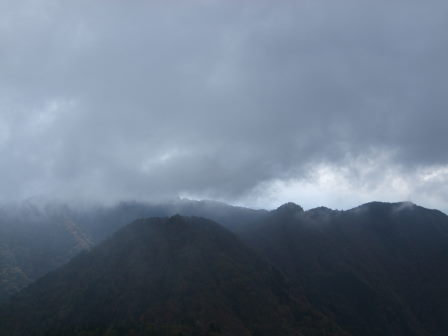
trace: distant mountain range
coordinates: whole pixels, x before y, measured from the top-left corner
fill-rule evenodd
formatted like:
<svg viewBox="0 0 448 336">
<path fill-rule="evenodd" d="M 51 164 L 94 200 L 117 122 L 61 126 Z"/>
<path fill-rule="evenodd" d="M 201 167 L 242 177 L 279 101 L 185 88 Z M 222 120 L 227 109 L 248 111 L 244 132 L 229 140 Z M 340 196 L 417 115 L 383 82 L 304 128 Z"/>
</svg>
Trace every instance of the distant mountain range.
<svg viewBox="0 0 448 336">
<path fill-rule="evenodd" d="M 246 209 L 215 202 L 186 200 L 162 205 L 154 205 L 132 202 L 110 207 L 94 207 L 81 210 L 59 205 L 38 208 L 32 205 L 0 209 L 0 300 L 0 335 L 234 335 L 417 335 L 448 335 L 448 216 L 439 211 L 426 209 L 410 203 L 388 203 L 372 202 L 347 211 L 337 211 L 322 207 L 306 211 L 294 203 L 288 203 L 272 211 Z"/>
</svg>

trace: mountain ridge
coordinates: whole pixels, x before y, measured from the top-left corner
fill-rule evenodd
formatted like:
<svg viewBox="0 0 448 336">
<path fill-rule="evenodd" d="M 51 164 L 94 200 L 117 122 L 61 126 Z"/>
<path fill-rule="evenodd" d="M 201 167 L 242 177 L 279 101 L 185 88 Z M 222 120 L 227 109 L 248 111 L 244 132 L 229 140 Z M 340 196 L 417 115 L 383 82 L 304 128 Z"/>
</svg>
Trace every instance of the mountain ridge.
<svg viewBox="0 0 448 336">
<path fill-rule="evenodd" d="M 182 207 L 148 207 L 142 204 L 130 203 L 98 214 L 72 213 L 73 217 L 68 216 L 81 231 L 89 228 L 93 231 L 107 229 L 92 237 L 104 237 L 120 228 L 124 220 L 153 213 L 162 214 L 173 212 L 203 213 L 212 217 L 224 231 L 236 238 L 244 247 L 250 249 L 256 257 L 280 273 L 288 288 L 276 293 L 287 293 L 303 312 L 309 311 L 314 321 L 309 327 L 313 329 L 320 318 L 332 332 L 369 336 L 443 336 L 448 334 L 448 270 L 448 216 L 441 211 L 428 209 L 408 202 L 391 203 L 381 202 L 370 202 L 348 210 L 334 210 L 323 207 L 306 210 L 295 204 L 288 203 L 272 211 L 256 211 L 228 206 L 221 203 L 184 203 Z M 28 256 L 28 251 L 38 251 L 45 244 L 41 243 L 21 252 L 19 259 L 11 248 L 0 255 L 0 268 L 9 263 L 11 272 L 3 278 L 9 280 L 15 291 L 19 290 L 26 273 L 13 265 L 16 258 L 16 265 L 31 265 L 36 269 L 44 258 L 34 259 L 35 253 Z M 52 231 L 51 223 L 43 223 L 39 216 L 32 224 L 38 228 L 45 228 L 58 243 L 61 231 Z M 182 229 L 171 231 L 172 236 L 182 240 Z M 0 231 L 7 234 L 0 238 L 15 237 L 7 232 L 8 226 L 0 226 Z M 60 243 L 47 246 L 63 248 L 64 244 Z M 173 221 L 185 216 L 171 216 Z M 191 248 L 196 249 L 204 243 L 204 238 L 198 246 Z M 256 263 L 251 258 L 246 264 Z M 213 270 L 213 261 L 207 267 Z M 216 254 L 216 246 L 210 249 Z M 15 234 L 25 233 L 25 229 Z M 96 246 L 101 239 L 96 239 Z M 139 260 L 138 253 L 134 259 Z M 42 282 L 38 280 L 33 286 Z"/>
</svg>

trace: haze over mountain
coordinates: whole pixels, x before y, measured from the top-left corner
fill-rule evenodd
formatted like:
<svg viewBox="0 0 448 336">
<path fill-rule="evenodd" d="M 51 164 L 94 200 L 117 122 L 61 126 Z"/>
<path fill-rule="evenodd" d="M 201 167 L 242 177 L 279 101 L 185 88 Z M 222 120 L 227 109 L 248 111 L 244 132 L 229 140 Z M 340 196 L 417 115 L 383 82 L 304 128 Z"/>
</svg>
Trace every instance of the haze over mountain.
<svg viewBox="0 0 448 336">
<path fill-rule="evenodd" d="M 185 215 L 193 215 L 211 218 L 235 230 L 259 218 L 268 212 L 263 210 L 253 210 L 245 208 L 233 207 L 222 203 L 209 201 L 195 201 L 181 200 L 172 203 L 160 204 L 154 204 L 134 202 L 125 202 L 109 207 L 98 206 L 80 208 L 72 207 L 62 204 L 38 205 L 29 203 L 14 207 L 4 207 L 0 219 L 0 238 L 2 249 L 0 256 L 2 261 L 0 271 L 0 302 L 19 290 L 32 281 L 58 266 L 66 262 L 82 250 L 88 249 L 92 243 L 98 243 L 126 224 L 138 218 L 161 216 L 171 216 L 179 213 Z"/>
<path fill-rule="evenodd" d="M 124 202 L 114 206 L 85 206 L 80 208 L 58 203 L 45 204 L 28 202 L 13 206 L 4 206 L 0 211 L 0 302 L 42 275 L 66 262 L 81 251 L 90 249 L 93 245 L 108 237 L 119 228 L 138 218 L 161 216 L 172 216 L 179 213 L 189 216 L 194 215 L 210 218 L 224 224 L 231 229 L 236 229 L 242 227 L 263 215 L 267 211 L 233 207 L 220 202 L 179 200 L 174 202 L 159 204 L 132 202 Z"/>
</svg>

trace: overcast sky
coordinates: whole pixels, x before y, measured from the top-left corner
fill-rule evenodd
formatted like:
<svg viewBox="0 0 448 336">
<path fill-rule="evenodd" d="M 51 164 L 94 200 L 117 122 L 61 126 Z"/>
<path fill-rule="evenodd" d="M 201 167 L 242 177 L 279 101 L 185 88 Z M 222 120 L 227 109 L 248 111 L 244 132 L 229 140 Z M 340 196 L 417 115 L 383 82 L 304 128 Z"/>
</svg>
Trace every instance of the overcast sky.
<svg viewBox="0 0 448 336">
<path fill-rule="evenodd" d="M 175 197 L 210 198 L 247 206 L 273 208 L 286 201 L 293 201 L 309 208 L 320 205 L 336 208 L 347 208 L 372 200 L 396 201 L 408 200 L 430 207 L 448 210 L 448 2 L 440 0 L 389 0 L 209 1 L 1 0 L 0 8 L 0 201 L 42 197 L 104 201 L 108 202 L 127 199 L 156 200 Z"/>
</svg>

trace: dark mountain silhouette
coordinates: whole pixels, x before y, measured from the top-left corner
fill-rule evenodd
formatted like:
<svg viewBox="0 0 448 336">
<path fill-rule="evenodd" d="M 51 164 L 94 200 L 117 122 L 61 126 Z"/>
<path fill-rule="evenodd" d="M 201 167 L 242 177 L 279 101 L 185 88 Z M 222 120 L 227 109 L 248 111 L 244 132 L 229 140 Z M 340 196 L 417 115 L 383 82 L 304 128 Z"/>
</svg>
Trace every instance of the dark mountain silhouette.
<svg viewBox="0 0 448 336">
<path fill-rule="evenodd" d="M 271 212 L 229 206 L 218 202 L 179 201 L 163 205 L 130 202 L 111 207 L 93 207 L 81 210 L 63 206 L 53 206 L 45 209 L 29 206 L 12 211 L 0 209 L 0 300 L 6 298 L 82 251 L 87 251 L 135 218 L 151 216 L 170 216 L 175 213 L 208 216 L 233 232 L 225 229 L 201 219 L 172 219 L 173 225 L 166 225 L 167 219 L 157 219 L 152 226 L 141 220 L 118 232 L 114 237 L 88 252 L 84 252 L 67 265 L 37 281 L 2 308 L 0 324 L 4 335 L 40 335 L 51 327 L 59 336 L 64 328 L 72 330 L 68 335 L 77 335 L 72 326 L 80 325 L 86 333 L 79 335 L 126 335 L 130 327 L 141 334 L 145 328 L 161 335 L 179 332 L 186 334 L 242 334 L 256 332 L 313 335 L 342 334 L 342 329 L 351 335 L 448 336 L 448 217 L 440 211 L 426 209 L 410 203 L 388 203 L 372 202 L 347 211 L 337 211 L 322 207 L 305 211 L 295 203 L 288 203 Z M 151 251 L 151 246 L 164 246 L 162 253 Z M 172 274 L 169 281 L 155 274 Z M 163 234 L 170 238 L 161 245 Z M 213 318 L 202 311 L 214 312 Z M 250 301 L 243 293 L 252 293 Z M 167 287 L 175 289 L 168 294 Z"/>
<path fill-rule="evenodd" d="M 43 335 L 245 335 L 346 335 L 321 314 L 312 310 L 307 302 L 291 289 L 283 275 L 263 261 L 241 243 L 235 235 L 211 221 L 195 217 L 174 216 L 170 218 L 154 218 L 135 221 L 89 252 L 82 253 L 68 264 L 42 278 L 24 290 L 0 310 L 0 335 Z"/>
<path fill-rule="evenodd" d="M 426 209 L 409 203 L 397 203 L 393 204 L 373 202 L 348 211 L 335 211 L 325 208 L 317 208 L 305 212 L 298 206 L 287 204 L 270 213 L 266 218 L 246 229 L 242 236 L 246 242 L 289 277 L 293 283 L 303 288 L 314 307 L 332 318 L 342 327 L 355 335 L 448 335 L 448 217 L 439 211 Z"/>
</svg>

